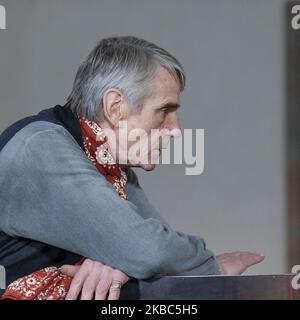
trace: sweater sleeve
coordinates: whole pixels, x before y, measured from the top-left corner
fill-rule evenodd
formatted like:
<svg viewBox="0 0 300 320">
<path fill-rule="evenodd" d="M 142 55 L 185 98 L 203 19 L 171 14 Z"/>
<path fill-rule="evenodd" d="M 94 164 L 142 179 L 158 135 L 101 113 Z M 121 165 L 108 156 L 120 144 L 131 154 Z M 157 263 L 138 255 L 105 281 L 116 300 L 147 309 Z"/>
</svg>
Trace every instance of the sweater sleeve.
<svg viewBox="0 0 300 320">
<path fill-rule="evenodd" d="M 188 273 L 197 274 L 216 273 L 216 264 L 214 256 L 205 246 L 203 239 L 177 232 L 157 217 L 147 217 L 140 214 L 140 209 L 132 202 L 120 199 L 111 185 L 99 173 L 67 130 L 60 126 L 43 122 L 36 122 L 21 130 L 2 150 L 0 158 L 0 182 L 3 187 L 0 192 L 0 228 L 10 236 L 27 238 L 49 244 L 104 263 L 120 270 L 132 277 L 142 279 L 165 275 L 175 275 Z"/>
<path fill-rule="evenodd" d="M 145 219 L 154 218 L 160 221 L 164 224 L 170 226 L 166 220 L 160 212 L 151 203 L 148 198 L 140 184 L 137 176 L 134 170 L 128 167 L 126 170 L 127 171 L 128 181 L 126 185 L 126 188 L 128 195 L 130 201 L 135 204 L 138 209 L 139 214 L 143 216 Z M 185 270 L 176 274 L 178 275 L 196 275 L 215 274 L 219 274 L 219 267 L 216 261 L 215 255 L 211 251 L 211 257 L 204 263 L 196 267 L 189 270 Z M 177 234 L 184 237 L 188 237 L 190 242 L 203 242 L 203 248 L 206 248 L 205 240 L 199 236 L 191 235 L 177 231 Z M 204 249 L 208 252 L 210 250 Z"/>
</svg>

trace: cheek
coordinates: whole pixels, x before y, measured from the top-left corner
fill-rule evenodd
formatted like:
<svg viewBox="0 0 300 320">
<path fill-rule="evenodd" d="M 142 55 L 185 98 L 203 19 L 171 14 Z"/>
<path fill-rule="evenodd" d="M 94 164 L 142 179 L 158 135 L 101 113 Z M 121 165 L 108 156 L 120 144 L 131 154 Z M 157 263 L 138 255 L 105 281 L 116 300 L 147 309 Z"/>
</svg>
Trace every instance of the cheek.
<svg viewBox="0 0 300 320">
<path fill-rule="evenodd" d="M 127 122 L 128 133 L 127 138 L 127 145 L 128 149 L 137 142 L 135 141 L 130 141 L 128 137 L 129 137 L 131 130 L 134 130 L 133 133 L 138 131 L 135 130 L 141 130 L 140 132 L 144 132 L 145 134 L 142 139 L 148 144 L 148 150 L 151 151 L 152 149 L 156 149 L 159 144 L 159 140 L 155 135 L 151 140 L 151 130 L 154 129 L 160 129 L 163 127 L 165 118 L 158 114 L 152 114 L 148 113 L 150 114 L 143 114 L 135 117 L 135 116 L 131 117 Z M 136 133 L 131 136 L 136 137 Z"/>
<path fill-rule="evenodd" d="M 139 131 L 144 132 L 148 135 L 150 135 L 152 129 L 154 129 L 158 128 L 158 123 L 154 118 L 150 118 L 148 119 L 142 119 L 139 121 L 138 121 L 132 125 L 128 126 L 128 132 L 130 132 L 130 130 L 135 130 Z"/>
</svg>

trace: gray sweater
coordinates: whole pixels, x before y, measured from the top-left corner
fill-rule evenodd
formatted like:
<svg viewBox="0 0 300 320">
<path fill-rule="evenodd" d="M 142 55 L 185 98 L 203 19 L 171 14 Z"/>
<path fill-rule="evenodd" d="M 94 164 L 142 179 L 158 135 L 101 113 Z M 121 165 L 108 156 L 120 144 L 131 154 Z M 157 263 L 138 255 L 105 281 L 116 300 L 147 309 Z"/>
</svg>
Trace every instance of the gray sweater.
<svg viewBox="0 0 300 320">
<path fill-rule="evenodd" d="M 52 263 L 51 259 L 45 260 L 47 253 L 64 254 L 65 259 L 55 261 L 63 263 L 74 263 L 81 256 L 96 260 L 122 271 L 132 278 L 144 279 L 166 275 L 187 275 L 218 274 L 218 268 L 215 257 L 212 252 L 206 249 L 204 241 L 201 237 L 174 231 L 149 202 L 132 169 L 127 169 L 128 181 L 126 185 L 129 201 L 125 201 L 119 198 L 112 185 L 99 173 L 69 132 L 64 127 L 45 121 L 38 121 L 30 124 L 23 128 L 8 142 L 0 153 L 0 235 L 0 265 L 17 268 L 21 275 L 45 264 Z M 38 262 L 27 268 L 25 263 L 28 259 Z"/>
</svg>

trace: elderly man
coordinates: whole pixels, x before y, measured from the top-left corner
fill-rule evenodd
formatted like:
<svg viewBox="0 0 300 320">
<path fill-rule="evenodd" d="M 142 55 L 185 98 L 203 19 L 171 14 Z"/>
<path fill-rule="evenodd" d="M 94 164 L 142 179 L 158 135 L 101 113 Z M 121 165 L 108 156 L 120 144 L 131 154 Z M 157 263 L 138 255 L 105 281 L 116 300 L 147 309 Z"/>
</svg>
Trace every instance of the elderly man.
<svg viewBox="0 0 300 320">
<path fill-rule="evenodd" d="M 139 279 L 171 275 L 240 274 L 248 267 L 263 260 L 263 255 L 247 252 L 226 253 L 216 256 L 207 249 L 204 240 L 200 237 L 174 231 L 149 202 L 139 183 L 136 175 L 130 167 L 140 167 L 146 170 L 153 170 L 158 155 L 170 137 L 180 134 L 180 127 L 177 115 L 181 94 L 185 84 L 185 74 L 179 62 L 165 50 L 144 40 L 133 37 L 115 37 L 101 40 L 78 69 L 72 91 L 65 105 L 44 110 L 37 115 L 23 119 L 9 127 L 0 138 L 0 265 L 5 266 L 9 283 L 36 270 L 50 266 L 63 266 L 60 271 L 73 279 L 65 299 L 77 299 L 81 292 L 81 299 L 118 299 L 121 287 L 131 277 Z M 143 137 L 145 146 L 138 156 L 131 151 L 134 143 L 129 136 L 134 129 L 139 129 L 146 133 Z M 162 139 L 151 134 L 153 129 L 160 129 Z M 82 258 L 86 258 L 81 265 L 71 266 Z"/>
</svg>

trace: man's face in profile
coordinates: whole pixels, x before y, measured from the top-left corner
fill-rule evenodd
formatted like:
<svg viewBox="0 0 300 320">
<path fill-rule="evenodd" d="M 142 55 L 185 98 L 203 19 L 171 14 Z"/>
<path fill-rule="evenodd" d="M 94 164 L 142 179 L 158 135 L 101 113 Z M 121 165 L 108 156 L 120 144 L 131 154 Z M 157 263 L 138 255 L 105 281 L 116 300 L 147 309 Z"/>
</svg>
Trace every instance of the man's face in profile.
<svg viewBox="0 0 300 320">
<path fill-rule="evenodd" d="M 128 116 L 127 123 L 128 134 L 127 139 L 127 149 L 128 151 L 127 162 L 129 166 L 137 166 L 149 171 L 154 169 L 157 160 L 162 149 L 167 148 L 171 136 L 178 136 L 181 134 L 179 121 L 177 114 L 177 110 L 179 106 L 180 94 L 180 88 L 178 83 L 167 70 L 161 67 L 158 72 L 154 82 L 152 94 L 144 100 L 142 108 L 137 113 L 132 113 Z M 120 151 L 122 148 L 122 142 L 119 141 Z M 140 137 L 137 145 L 136 140 L 136 136 Z"/>
</svg>

